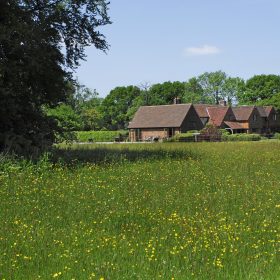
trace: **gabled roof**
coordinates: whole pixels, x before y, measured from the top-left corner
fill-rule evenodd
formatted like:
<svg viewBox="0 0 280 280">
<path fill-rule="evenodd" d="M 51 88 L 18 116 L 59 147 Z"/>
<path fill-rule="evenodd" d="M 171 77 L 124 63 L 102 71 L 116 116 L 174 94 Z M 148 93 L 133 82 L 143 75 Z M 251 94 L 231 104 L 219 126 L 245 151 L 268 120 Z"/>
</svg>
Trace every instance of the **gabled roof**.
<svg viewBox="0 0 280 280">
<path fill-rule="evenodd" d="M 261 117 L 267 117 L 267 113 L 264 107 L 262 106 L 256 106 L 257 109 Z"/>
<path fill-rule="evenodd" d="M 232 109 L 237 121 L 245 121 L 249 120 L 250 117 L 252 113 L 255 108 L 255 106 L 242 106 L 238 107 L 233 107 Z"/>
<path fill-rule="evenodd" d="M 221 126 L 228 111 L 229 107 L 224 106 L 220 106 L 218 107 L 207 107 L 207 109 L 209 116 L 209 123 L 210 123 L 216 126 Z"/>
<path fill-rule="evenodd" d="M 200 118 L 209 118 L 209 114 L 208 113 L 207 108 L 212 107 L 222 107 L 218 105 L 204 104 L 195 104 L 193 105 L 197 113 Z"/>
<path fill-rule="evenodd" d="M 268 117 L 273 110 L 275 108 L 272 106 L 265 106 L 263 107 L 266 113 L 267 117 Z"/>
<path fill-rule="evenodd" d="M 225 121 L 225 123 L 229 128 L 234 129 L 245 129 L 243 126 L 243 124 L 238 122 L 229 121 Z"/>
<path fill-rule="evenodd" d="M 160 128 L 177 127 L 181 126 L 187 114 L 192 106 L 192 104 L 174 104 L 172 105 L 146 106 L 141 106 L 136 113 L 133 119 L 129 124 L 128 128 Z"/>
</svg>

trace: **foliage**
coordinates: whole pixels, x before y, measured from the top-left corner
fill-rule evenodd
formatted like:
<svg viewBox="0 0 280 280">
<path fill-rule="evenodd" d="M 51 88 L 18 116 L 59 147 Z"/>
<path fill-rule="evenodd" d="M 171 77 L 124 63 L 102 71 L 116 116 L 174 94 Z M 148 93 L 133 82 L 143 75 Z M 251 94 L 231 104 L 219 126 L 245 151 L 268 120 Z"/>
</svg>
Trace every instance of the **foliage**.
<svg viewBox="0 0 280 280">
<path fill-rule="evenodd" d="M 121 138 L 126 139 L 128 135 L 128 132 L 124 130 L 120 130 L 116 131 L 80 131 L 76 132 L 77 140 L 77 141 L 82 142 L 110 142 L 114 141 L 116 137 L 120 137 L 121 135 Z"/>
<path fill-rule="evenodd" d="M 219 130 L 222 136 L 223 135 L 229 135 L 230 133 L 231 132 L 227 129 L 219 129 Z"/>
<path fill-rule="evenodd" d="M 44 115 L 42 105 L 53 107 L 59 103 L 66 101 L 69 88 L 68 82 L 73 78 L 71 72 L 79 65 L 79 60 L 85 58 L 84 50 L 86 46 L 93 45 L 97 48 L 105 51 L 108 47 L 103 35 L 96 28 L 110 23 L 107 13 L 108 3 L 102 0 L 94 1 L 85 0 L 75 1 L 47 0 L 37 1 L 17 1 L 0 1 L 0 106 L 0 151 L 5 150 L 28 154 L 37 152 L 52 144 L 55 130 L 59 131 L 54 121 Z"/>
<path fill-rule="evenodd" d="M 257 102 L 259 104 L 257 105 L 270 106 L 274 106 L 279 112 L 280 108 L 280 91 L 279 93 L 273 94 L 274 95 L 270 98 L 265 99 Z"/>
<path fill-rule="evenodd" d="M 256 75 L 246 81 L 246 89 L 244 93 L 239 95 L 239 99 L 241 103 L 246 104 L 255 104 L 260 102 L 264 102 L 273 98 L 275 95 L 280 93 L 280 76 L 276 75 Z M 277 100 L 280 97 L 278 96 Z"/>
<path fill-rule="evenodd" d="M 231 134 L 227 135 L 223 134 L 222 136 L 222 140 L 225 141 L 258 141 L 262 139 L 260 135 L 258 134 L 248 134 L 243 133 L 239 134 Z"/>
<path fill-rule="evenodd" d="M 199 82 L 198 78 L 194 77 L 188 80 L 185 85 L 185 89 L 183 97 L 183 101 L 186 103 L 201 103 L 206 104 L 211 103 L 211 98 L 208 97 L 203 90 L 203 89 L 200 83 Z"/>
<path fill-rule="evenodd" d="M 187 132 L 185 133 L 179 133 L 174 135 L 169 141 L 170 142 L 188 142 L 188 141 L 192 142 L 196 139 L 194 137 L 193 132 Z"/>
<path fill-rule="evenodd" d="M 213 104 L 219 104 L 219 102 L 223 97 L 223 88 L 227 77 L 225 73 L 221 71 L 217 71 L 215 72 L 206 72 L 201 75 L 198 77 L 198 81 L 205 95 L 208 96 Z"/>
<path fill-rule="evenodd" d="M 70 106 L 65 104 L 63 104 L 51 109 L 51 108 L 47 110 L 47 115 L 53 118 L 58 122 L 58 126 L 65 131 L 72 131 L 81 129 L 82 125 L 82 121 L 81 116 L 75 113 L 75 112 Z"/>
<path fill-rule="evenodd" d="M 74 132 L 76 130 L 82 129 L 83 125 L 81 116 L 76 113 L 72 108 L 72 107 L 63 103 L 58 106 L 54 108 L 50 108 L 46 109 L 46 114 L 50 117 L 56 121 L 59 129 L 59 133 L 56 133 L 56 142 L 69 141 L 77 140 L 76 139 Z"/>
<path fill-rule="evenodd" d="M 200 132 L 201 137 L 205 139 L 207 141 L 220 141 L 222 133 L 220 129 L 219 129 L 214 125 L 210 124 L 206 124 L 206 125 Z"/>
<path fill-rule="evenodd" d="M 277 139 L 280 140 L 280 133 L 275 133 L 273 137 L 273 139 Z"/>
<path fill-rule="evenodd" d="M 245 89 L 245 84 L 244 80 L 238 77 L 234 78 L 231 77 L 227 77 L 223 86 L 222 93 L 221 95 L 223 99 L 227 101 L 227 104 L 231 105 L 238 102 L 238 96 L 241 96 L 243 93 Z"/>
<path fill-rule="evenodd" d="M 174 98 L 178 97 L 182 99 L 184 95 L 185 87 L 184 83 L 178 82 L 180 81 L 172 82 L 168 81 L 161 84 L 155 84 L 150 87 L 148 95 L 148 100 L 147 105 L 160 105 L 173 104 Z"/>
<path fill-rule="evenodd" d="M 129 117 L 127 113 L 129 109 L 132 105 L 134 99 L 140 95 L 140 89 L 135 86 L 129 86 L 127 87 L 117 87 L 110 92 L 105 98 L 102 103 L 101 108 L 104 118 L 104 126 L 108 129 L 112 130 L 123 129 L 127 127 L 129 121 Z"/>
<path fill-rule="evenodd" d="M 119 145 L 103 145 L 78 146 L 58 151 L 58 155 L 64 156 L 57 164 L 43 160 L 37 164 L 22 165 L 15 171 L 16 165 L 9 171 L 0 173 L 1 189 L 0 194 L 0 254 L 1 278 L 9 279 L 43 279 L 173 279 L 277 279 L 280 273 L 279 260 L 279 210 L 280 192 L 279 185 L 280 177 L 279 168 L 280 148 L 278 140 L 269 142 L 231 143 L 190 143 Z M 72 159 L 72 164 L 63 163 L 65 158 Z M 84 156 L 80 160 L 77 155 Z"/>
<path fill-rule="evenodd" d="M 99 107 L 92 107 L 94 108 L 85 109 L 85 108 L 82 110 L 81 117 L 83 121 L 83 129 L 88 130 L 97 130 L 102 128 L 103 124 L 103 114 L 100 112 Z"/>
</svg>

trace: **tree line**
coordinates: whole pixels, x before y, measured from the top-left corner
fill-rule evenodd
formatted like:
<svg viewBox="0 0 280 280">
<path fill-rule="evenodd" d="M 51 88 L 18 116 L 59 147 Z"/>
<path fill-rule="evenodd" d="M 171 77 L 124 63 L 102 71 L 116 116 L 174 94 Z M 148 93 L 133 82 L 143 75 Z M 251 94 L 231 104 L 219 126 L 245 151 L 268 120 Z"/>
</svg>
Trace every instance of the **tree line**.
<svg viewBox="0 0 280 280">
<path fill-rule="evenodd" d="M 62 128 L 67 131 L 80 130 L 111 130 L 126 129 L 130 121 L 139 107 L 145 105 L 163 105 L 172 104 L 175 97 L 179 97 L 183 103 L 193 103 L 218 104 L 220 100 L 224 100 L 230 105 L 273 105 L 280 110 L 280 76 L 276 75 L 256 75 L 246 81 L 238 77 L 231 77 L 221 71 L 215 72 L 207 72 L 197 77 L 190 78 L 188 81 L 182 82 L 178 81 L 172 82 L 169 81 L 155 84 L 144 83 L 140 85 L 121 86 L 112 89 L 108 95 L 104 98 L 99 97 L 98 93 L 80 85 L 74 87 L 67 101 L 52 109 L 47 110 L 48 115 L 54 117 Z"/>
</svg>

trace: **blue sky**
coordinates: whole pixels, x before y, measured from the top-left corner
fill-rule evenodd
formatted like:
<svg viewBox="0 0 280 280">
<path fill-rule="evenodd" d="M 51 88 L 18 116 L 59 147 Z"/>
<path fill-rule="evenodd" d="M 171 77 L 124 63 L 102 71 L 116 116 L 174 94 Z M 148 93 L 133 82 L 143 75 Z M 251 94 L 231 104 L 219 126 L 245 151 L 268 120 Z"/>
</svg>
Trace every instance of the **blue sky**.
<svg viewBox="0 0 280 280">
<path fill-rule="evenodd" d="M 152 84 L 167 81 L 185 81 L 206 71 L 222 70 L 231 76 L 237 76 L 247 79 L 256 74 L 280 74 L 280 38 L 279 34 L 280 18 L 280 0 L 152 0 L 111 0 L 109 14 L 113 23 L 99 30 L 105 35 L 110 46 L 107 55 L 93 47 L 86 48 L 87 62 L 82 62 L 76 74 L 80 82 L 90 88 L 95 89 L 104 97 L 116 86 L 139 85 L 147 81 Z"/>
</svg>

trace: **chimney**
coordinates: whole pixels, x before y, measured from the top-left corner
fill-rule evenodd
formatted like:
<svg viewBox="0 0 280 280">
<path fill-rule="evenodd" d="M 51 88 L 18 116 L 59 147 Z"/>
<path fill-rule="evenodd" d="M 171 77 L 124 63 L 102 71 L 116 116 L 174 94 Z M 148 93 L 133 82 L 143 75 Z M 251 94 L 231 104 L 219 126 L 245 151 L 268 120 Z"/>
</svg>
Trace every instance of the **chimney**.
<svg viewBox="0 0 280 280">
<path fill-rule="evenodd" d="M 181 104 L 181 99 L 179 97 L 175 97 L 174 100 L 174 102 L 172 103 L 177 104 Z"/>
<path fill-rule="evenodd" d="M 227 102 L 225 100 L 222 99 L 219 101 L 219 105 L 223 106 L 227 106 Z"/>
</svg>

